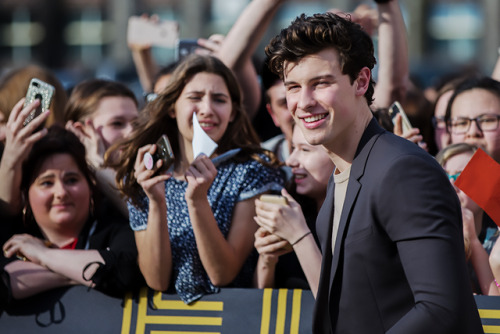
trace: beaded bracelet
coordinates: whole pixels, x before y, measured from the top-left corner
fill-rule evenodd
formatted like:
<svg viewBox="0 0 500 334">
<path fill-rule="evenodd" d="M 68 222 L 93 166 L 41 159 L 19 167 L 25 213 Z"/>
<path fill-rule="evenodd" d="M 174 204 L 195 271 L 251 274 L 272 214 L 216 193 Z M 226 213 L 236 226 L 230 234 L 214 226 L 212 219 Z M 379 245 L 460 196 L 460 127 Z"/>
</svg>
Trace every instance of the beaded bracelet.
<svg viewBox="0 0 500 334">
<path fill-rule="evenodd" d="M 295 245 L 307 236 L 313 232 L 310 231 L 306 233 L 300 237 L 294 242 L 290 245 L 294 246 Z"/>
</svg>

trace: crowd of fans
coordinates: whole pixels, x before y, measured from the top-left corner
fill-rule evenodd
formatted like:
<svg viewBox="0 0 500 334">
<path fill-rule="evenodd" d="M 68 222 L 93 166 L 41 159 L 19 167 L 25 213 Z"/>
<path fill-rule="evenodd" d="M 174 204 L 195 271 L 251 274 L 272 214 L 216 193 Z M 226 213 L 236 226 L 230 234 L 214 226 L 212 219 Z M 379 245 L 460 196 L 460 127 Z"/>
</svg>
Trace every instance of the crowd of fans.
<svg viewBox="0 0 500 334">
<path fill-rule="evenodd" d="M 317 293 L 321 261 L 315 227 L 316 216 L 326 196 L 327 185 L 335 167 L 322 147 L 310 145 L 294 123 L 287 108 L 284 83 L 266 65 L 255 66 L 252 57 L 273 17 L 285 0 L 252 0 L 226 36 L 216 35 L 198 41 L 201 50 L 182 61 L 160 68 L 154 62 L 150 45 L 129 45 L 144 92 L 151 98 L 144 104 L 123 83 L 95 78 L 79 83 L 67 93 L 51 71 L 34 65 L 9 72 L 0 79 L 0 208 L 2 257 L 0 280 L 0 305 L 5 308 L 10 303 L 53 288 L 82 284 L 116 297 L 147 284 L 151 289 L 178 294 L 183 301 L 190 303 L 209 293 L 217 293 L 221 287 L 304 288 Z M 392 0 L 372 6 L 362 5 L 350 14 L 334 8 L 330 11 L 362 25 L 368 34 L 378 36 L 378 76 L 371 106 L 374 116 L 385 129 L 413 142 L 438 160 L 453 183 L 479 147 L 500 163 L 500 71 L 496 67 L 491 75 L 475 73 L 453 77 L 433 88 L 434 93 L 423 92 L 411 82 L 406 32 L 398 0 Z M 497 224 L 470 198 L 455 186 L 462 208 L 463 234 L 473 293 L 500 296 L 500 249 Z M 27 125 L 23 125 L 25 118 L 41 104 L 38 100 L 26 105 L 24 99 L 29 82 L 34 77 L 54 85 L 56 92 L 50 108 Z M 160 148 L 155 143 L 163 134 L 167 135 L 173 149 L 174 165 L 160 174 L 161 160 L 152 168 L 146 168 L 145 154 L 155 155 Z M 262 143 L 252 122 L 259 112 L 268 112 L 281 134 Z M 193 115 L 203 130 L 218 146 L 213 153 L 196 155 L 193 146 L 195 133 Z M 401 115 L 391 120 L 388 111 L 394 101 L 400 102 L 414 128 L 403 132 Z M 287 203 L 279 204 L 259 200 L 259 196 L 266 193 L 281 194 Z M 212 159 L 234 149 L 240 149 L 236 155 L 216 165 Z M 156 21 L 155 17 L 142 16 L 143 20 Z"/>
</svg>

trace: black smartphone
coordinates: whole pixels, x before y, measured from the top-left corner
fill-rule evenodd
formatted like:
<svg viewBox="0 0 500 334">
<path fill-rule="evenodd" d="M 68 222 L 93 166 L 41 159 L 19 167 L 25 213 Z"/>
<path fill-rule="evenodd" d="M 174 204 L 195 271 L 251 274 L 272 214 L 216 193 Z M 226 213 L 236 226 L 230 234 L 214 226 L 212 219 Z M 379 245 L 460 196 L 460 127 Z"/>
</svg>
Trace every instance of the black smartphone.
<svg viewBox="0 0 500 334">
<path fill-rule="evenodd" d="M 25 100 L 24 107 L 30 104 L 37 99 L 40 100 L 40 104 L 38 108 L 30 113 L 26 118 L 23 123 L 24 126 L 28 125 L 30 122 L 42 113 L 48 110 L 52 101 L 55 92 L 55 88 L 51 85 L 37 78 L 33 78 L 30 82 L 28 88 Z"/>
<path fill-rule="evenodd" d="M 163 134 L 156 143 L 157 149 L 156 147 L 156 151 L 152 156 L 148 151 L 144 156 L 144 161 L 145 167 L 149 170 L 154 169 L 158 160 L 162 160 L 163 162 L 162 166 L 157 170 L 155 174 L 159 174 L 164 172 L 168 170 L 172 165 L 174 161 L 174 154 L 167 136 Z"/>
<path fill-rule="evenodd" d="M 404 133 L 413 128 L 413 127 L 409 121 L 409 120 L 400 103 L 396 101 L 389 107 L 389 116 L 390 116 L 393 123 L 394 125 L 396 121 L 396 116 L 397 114 L 401 114 L 402 118 L 402 127 L 403 133 Z"/>
<path fill-rule="evenodd" d="M 177 41 L 176 48 L 176 59 L 177 61 L 181 61 L 189 55 L 195 52 L 196 48 L 197 49 L 202 47 L 197 43 L 197 39 L 180 39 Z"/>
</svg>

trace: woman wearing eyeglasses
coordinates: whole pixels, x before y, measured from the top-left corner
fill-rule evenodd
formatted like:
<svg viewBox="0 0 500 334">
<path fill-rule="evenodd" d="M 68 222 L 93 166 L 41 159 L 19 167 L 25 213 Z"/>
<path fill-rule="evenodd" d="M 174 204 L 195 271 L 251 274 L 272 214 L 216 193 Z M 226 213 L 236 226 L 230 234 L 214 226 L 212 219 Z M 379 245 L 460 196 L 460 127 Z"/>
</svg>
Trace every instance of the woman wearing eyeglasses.
<svg viewBox="0 0 500 334">
<path fill-rule="evenodd" d="M 500 162 L 500 131 L 499 127 L 500 115 L 500 82 L 488 77 L 470 77 L 461 82 L 457 87 L 448 104 L 446 115 L 447 129 L 450 134 L 452 144 L 464 142 L 482 148 L 492 156 L 495 160 Z"/>
<path fill-rule="evenodd" d="M 458 187 L 454 186 L 461 203 L 462 211 L 463 228 L 465 249 L 471 280 L 473 291 L 478 294 L 491 295 L 500 295 L 499 291 L 500 281 L 495 280 L 489 261 L 489 256 L 482 244 L 480 235 L 482 232 L 483 219 L 485 215 L 483 210 L 468 196 L 462 191 Z M 437 154 L 436 158 L 446 172 L 453 185 L 460 174 L 471 159 L 478 147 L 465 143 L 457 143 L 446 147 Z"/>
</svg>

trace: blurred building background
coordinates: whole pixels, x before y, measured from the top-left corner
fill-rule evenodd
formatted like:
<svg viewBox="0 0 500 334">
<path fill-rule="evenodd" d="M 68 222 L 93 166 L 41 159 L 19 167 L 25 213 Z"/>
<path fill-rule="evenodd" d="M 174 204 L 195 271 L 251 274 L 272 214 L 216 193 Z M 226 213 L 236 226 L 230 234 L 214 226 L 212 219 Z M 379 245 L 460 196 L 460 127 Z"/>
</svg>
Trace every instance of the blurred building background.
<svg viewBox="0 0 500 334">
<path fill-rule="evenodd" d="M 133 85 L 138 85 L 131 57 L 126 42 L 127 21 L 130 16 L 145 13 L 159 15 L 161 19 L 179 21 L 181 38 L 207 37 L 213 33 L 226 33 L 234 22 L 249 0 L 0 0 L 0 72 L 31 63 L 41 64 L 55 70 L 67 87 L 86 77 L 106 77 L 122 80 Z M 500 0 L 400 0 L 408 31 L 412 74 L 423 86 L 432 85 L 442 75 L 470 67 L 474 67 L 490 74 L 498 55 L 500 44 Z M 311 14 L 335 7 L 349 12 L 362 2 L 373 5 L 373 1 L 343 0 L 289 0 L 283 6 L 269 30 L 256 57 L 263 57 L 263 47 L 269 39 L 301 12 Z M 154 48 L 154 55 L 158 62 L 166 64 L 174 59 L 174 49 Z"/>
</svg>

